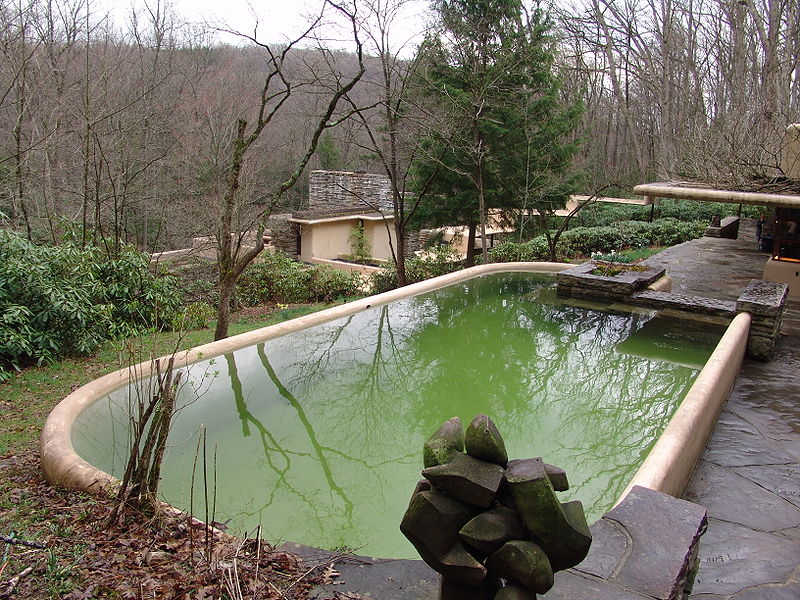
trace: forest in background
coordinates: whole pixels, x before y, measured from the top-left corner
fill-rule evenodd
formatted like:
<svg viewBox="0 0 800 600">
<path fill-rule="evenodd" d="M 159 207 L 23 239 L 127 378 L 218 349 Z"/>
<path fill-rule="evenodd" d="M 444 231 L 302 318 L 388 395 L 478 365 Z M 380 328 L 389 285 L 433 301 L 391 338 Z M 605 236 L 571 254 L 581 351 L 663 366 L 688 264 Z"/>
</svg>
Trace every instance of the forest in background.
<svg viewBox="0 0 800 600">
<path fill-rule="evenodd" d="M 157 1 L 144 8 L 122 28 L 80 0 L 0 1 L 0 209 L 7 224 L 33 240 L 57 242 L 67 230 L 114 245 L 124 240 L 148 251 L 184 247 L 190 237 L 215 232 L 240 118 L 255 119 L 267 69 L 266 48 L 243 35 L 241 46 L 219 44 L 207 27 L 184 22 Z M 582 99 L 585 110 L 575 135 L 582 140 L 573 165 L 584 173 L 586 193 L 614 183 L 625 188 L 647 180 L 687 176 L 734 186 L 753 176 L 777 177 L 781 142 L 786 125 L 800 119 L 800 7 L 797 0 L 582 0 L 548 6 L 562 96 Z M 292 93 L 246 155 L 237 193 L 249 207 L 302 208 L 308 178 L 304 175 L 277 200 L 269 195 L 293 172 L 306 149 L 332 88 L 359 69 L 358 57 L 351 51 L 306 47 L 288 52 L 279 75 L 293 82 Z M 381 27 L 391 27 L 389 4 L 365 1 L 352 4 L 358 11 L 365 73 L 349 95 L 362 111 L 378 110 L 389 64 L 391 78 L 403 73 L 397 48 L 381 53 Z M 354 108 L 343 101 L 336 108 L 337 126 L 324 129 L 308 167 L 382 172 L 363 119 L 349 118 Z"/>
</svg>

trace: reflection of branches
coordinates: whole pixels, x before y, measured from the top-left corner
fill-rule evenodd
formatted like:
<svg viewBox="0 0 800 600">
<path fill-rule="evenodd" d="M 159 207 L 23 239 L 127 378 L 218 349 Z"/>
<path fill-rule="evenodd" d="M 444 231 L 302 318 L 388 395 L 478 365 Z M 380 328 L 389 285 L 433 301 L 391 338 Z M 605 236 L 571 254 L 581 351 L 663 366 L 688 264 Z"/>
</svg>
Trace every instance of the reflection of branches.
<svg viewBox="0 0 800 600">
<path fill-rule="evenodd" d="M 276 492 L 280 484 L 313 507 L 313 500 L 304 497 L 300 491 L 292 487 L 287 478 L 291 465 L 290 455 L 302 456 L 302 454 L 290 452 L 282 447 L 271 433 L 248 409 L 243 395 L 241 383 L 233 354 L 229 353 L 225 355 L 237 412 L 242 423 L 243 436 L 249 436 L 250 432 L 248 423 L 252 423 L 259 433 L 268 467 L 275 472 L 278 478 L 269 495 L 269 499 L 264 506 L 270 506 L 274 500 Z M 283 468 L 278 467 L 273 460 L 273 451 L 280 453 L 286 463 Z"/>
<path fill-rule="evenodd" d="M 344 491 L 335 481 L 329 464 L 317 439 L 316 434 L 302 406 L 288 389 L 282 384 L 269 361 L 264 349 L 264 343 L 257 345 L 258 355 L 270 379 L 276 387 L 281 396 L 285 398 L 295 410 L 306 431 L 329 486 L 343 501 L 345 517 L 348 522 L 352 520 L 353 504 Z"/>
<path fill-rule="evenodd" d="M 330 324 L 314 328 L 302 333 L 315 336 L 305 344 L 293 346 L 293 352 L 298 354 L 303 350 L 309 350 L 305 356 L 301 355 L 295 363 L 295 381 L 315 381 L 329 371 L 330 363 L 336 363 L 339 354 L 348 348 L 337 348 L 339 341 L 354 319 L 352 315 L 344 319 L 340 324 L 338 320 Z"/>
</svg>

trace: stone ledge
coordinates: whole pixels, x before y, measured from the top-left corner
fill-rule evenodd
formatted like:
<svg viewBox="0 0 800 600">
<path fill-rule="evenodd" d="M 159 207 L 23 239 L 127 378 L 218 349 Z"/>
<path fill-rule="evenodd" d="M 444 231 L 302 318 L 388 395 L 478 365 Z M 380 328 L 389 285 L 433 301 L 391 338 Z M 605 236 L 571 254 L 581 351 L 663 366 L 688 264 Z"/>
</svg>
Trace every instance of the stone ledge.
<svg viewBox="0 0 800 600">
<path fill-rule="evenodd" d="M 788 294 L 788 285 L 784 283 L 778 283 L 761 280 L 753 279 L 741 293 L 736 303 L 736 312 L 748 312 L 755 316 L 762 317 L 778 317 L 782 314 Z"/>
<path fill-rule="evenodd" d="M 698 296 L 675 294 L 668 292 L 646 290 L 633 295 L 632 299 L 636 304 L 658 309 L 671 309 L 733 318 L 736 313 L 736 303 L 732 301 L 720 300 Z"/>
<path fill-rule="evenodd" d="M 575 288 L 596 291 L 598 296 L 607 297 L 626 297 L 645 288 L 664 276 L 666 269 L 661 267 L 653 267 L 643 262 L 640 266 L 646 267 L 644 271 L 633 270 L 625 271 L 613 276 L 604 276 L 591 273 L 598 267 L 592 260 L 563 271 L 557 275 L 558 295 L 569 295 L 569 291 Z"/>
</svg>

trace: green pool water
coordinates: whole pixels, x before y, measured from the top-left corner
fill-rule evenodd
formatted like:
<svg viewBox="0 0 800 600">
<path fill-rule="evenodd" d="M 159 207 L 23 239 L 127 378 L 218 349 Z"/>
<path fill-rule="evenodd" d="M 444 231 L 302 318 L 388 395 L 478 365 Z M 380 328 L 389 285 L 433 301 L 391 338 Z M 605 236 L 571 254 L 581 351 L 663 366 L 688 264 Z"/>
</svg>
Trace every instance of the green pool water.
<svg viewBox="0 0 800 600">
<path fill-rule="evenodd" d="M 486 276 L 304 330 L 190 367 L 179 397 L 181 408 L 174 421 L 160 489 L 167 502 L 205 518 L 204 468 L 208 476 L 208 516 L 240 534 L 261 525 L 264 537 L 274 543 L 289 540 L 326 548 L 356 549 L 359 554 L 388 557 L 416 557 L 414 549 L 400 534 L 398 526 L 421 469 L 421 444 L 446 419 L 457 414 L 467 423 L 476 413 L 488 413 L 504 436 L 511 458 L 540 457 L 567 470 L 572 488 L 561 499 L 581 499 L 591 522 L 610 507 L 651 448 L 723 331 L 662 318 L 648 312 L 603 311 L 567 304 L 555 297 L 552 280 L 531 274 L 515 273 Z M 127 411 L 136 389 L 122 389 L 85 411 L 73 431 L 73 442 L 80 455 L 93 464 L 119 477 L 128 440 Z M 206 431 L 205 462 L 202 448 L 191 484 L 198 440 L 202 429 Z"/>
</svg>

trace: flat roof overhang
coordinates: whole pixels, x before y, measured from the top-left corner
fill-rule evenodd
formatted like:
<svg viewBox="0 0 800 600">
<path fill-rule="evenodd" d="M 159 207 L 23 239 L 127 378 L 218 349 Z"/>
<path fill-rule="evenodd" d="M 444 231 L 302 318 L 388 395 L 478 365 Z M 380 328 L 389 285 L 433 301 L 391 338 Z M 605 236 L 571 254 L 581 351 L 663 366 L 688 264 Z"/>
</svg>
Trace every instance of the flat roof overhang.
<svg viewBox="0 0 800 600">
<path fill-rule="evenodd" d="M 393 215 L 387 216 L 372 214 L 349 214 L 347 215 L 339 215 L 335 216 L 305 219 L 301 218 L 288 218 L 288 222 L 306 225 L 311 225 L 323 223 L 358 220 L 371 221 L 395 220 Z"/>
<path fill-rule="evenodd" d="M 800 196 L 784 194 L 723 190 L 706 187 L 696 183 L 688 182 L 656 182 L 637 185 L 632 189 L 635 194 L 647 197 L 671 198 L 704 201 L 755 205 L 771 207 L 800 208 Z"/>
</svg>

